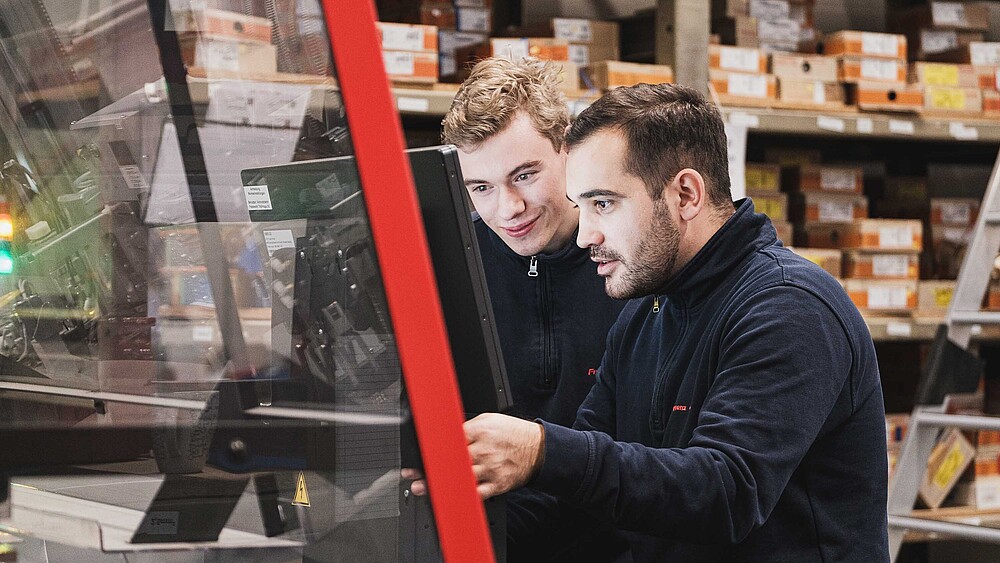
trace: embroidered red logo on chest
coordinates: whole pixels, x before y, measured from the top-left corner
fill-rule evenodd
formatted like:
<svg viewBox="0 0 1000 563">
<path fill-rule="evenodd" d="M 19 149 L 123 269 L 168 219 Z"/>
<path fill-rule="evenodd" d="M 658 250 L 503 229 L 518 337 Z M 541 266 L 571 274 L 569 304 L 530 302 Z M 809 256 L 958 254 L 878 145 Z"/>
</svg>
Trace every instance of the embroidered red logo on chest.
<svg viewBox="0 0 1000 563">
<path fill-rule="evenodd" d="M 597 372 L 597 369 L 593 368 L 589 368 L 588 371 L 587 375 L 590 376 L 596 376 Z"/>
<path fill-rule="evenodd" d="M 688 410 L 688 406 L 684 405 L 674 405 L 672 409 L 672 411 L 676 412 L 679 411 L 686 411 Z"/>
</svg>

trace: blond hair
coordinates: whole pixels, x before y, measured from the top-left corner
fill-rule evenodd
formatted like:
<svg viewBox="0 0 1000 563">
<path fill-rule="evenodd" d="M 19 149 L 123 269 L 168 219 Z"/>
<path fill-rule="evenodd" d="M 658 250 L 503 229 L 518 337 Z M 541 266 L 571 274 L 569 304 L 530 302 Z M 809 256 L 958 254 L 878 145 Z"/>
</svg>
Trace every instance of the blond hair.
<svg viewBox="0 0 1000 563">
<path fill-rule="evenodd" d="M 559 68 L 551 63 L 527 59 L 512 61 L 496 57 L 483 60 L 476 64 L 456 95 L 450 109 L 443 120 L 442 142 L 465 148 L 477 146 L 503 130 L 518 112 L 524 112 L 530 119 L 537 132 L 549 140 L 556 151 L 561 151 L 569 116 L 565 97 L 560 88 L 561 79 Z"/>
</svg>

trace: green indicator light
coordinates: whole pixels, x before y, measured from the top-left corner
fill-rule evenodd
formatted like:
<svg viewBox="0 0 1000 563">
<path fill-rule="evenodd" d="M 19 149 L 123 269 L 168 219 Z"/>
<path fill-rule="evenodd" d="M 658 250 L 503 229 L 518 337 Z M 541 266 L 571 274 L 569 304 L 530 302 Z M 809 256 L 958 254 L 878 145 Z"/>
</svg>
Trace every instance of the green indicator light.
<svg viewBox="0 0 1000 563">
<path fill-rule="evenodd" d="M 0 250 L 0 274 L 11 274 L 14 269 L 14 262 L 9 252 L 5 250 Z"/>
</svg>

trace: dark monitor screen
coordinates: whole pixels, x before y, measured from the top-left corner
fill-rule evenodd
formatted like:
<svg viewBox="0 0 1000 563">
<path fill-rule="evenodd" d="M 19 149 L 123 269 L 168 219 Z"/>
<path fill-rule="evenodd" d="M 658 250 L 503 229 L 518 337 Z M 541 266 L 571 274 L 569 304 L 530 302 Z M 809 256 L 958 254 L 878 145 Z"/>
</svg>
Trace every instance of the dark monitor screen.
<svg viewBox="0 0 1000 563">
<path fill-rule="evenodd" d="M 465 198 L 463 181 L 456 149 L 451 145 L 407 150 L 417 190 L 464 407 L 468 414 L 505 410 L 510 407 L 510 395 L 469 206 Z M 305 220 L 306 225 L 287 238 L 294 239 L 299 256 L 305 246 L 315 247 L 317 242 L 307 234 L 317 229 L 329 232 L 331 224 L 340 221 L 339 233 L 347 233 L 342 225 L 364 212 L 361 184 L 353 156 L 243 170 L 242 180 L 250 202 L 261 202 L 250 206 L 250 221 L 269 225 Z M 296 303 L 328 303 L 323 280 L 297 273 L 294 282 Z M 275 349 L 286 348 L 308 329 L 290 318 L 315 318 L 322 315 L 322 310 L 314 310 L 288 317 L 292 336 L 286 345 L 275 344 Z M 282 323 L 281 299 L 275 299 L 272 324 Z M 376 263 L 353 269 L 378 275 Z M 368 316 L 373 319 L 386 319 L 388 314 L 375 308 Z M 361 260 L 358 253 L 343 260 Z M 366 326 L 377 323 L 366 320 L 359 324 Z M 263 238 L 276 238 L 268 230 Z M 359 241 L 368 234 L 363 232 L 356 235 Z M 363 307 L 352 307 L 352 311 L 367 310 Z M 299 265 L 297 272 L 307 271 Z"/>
</svg>

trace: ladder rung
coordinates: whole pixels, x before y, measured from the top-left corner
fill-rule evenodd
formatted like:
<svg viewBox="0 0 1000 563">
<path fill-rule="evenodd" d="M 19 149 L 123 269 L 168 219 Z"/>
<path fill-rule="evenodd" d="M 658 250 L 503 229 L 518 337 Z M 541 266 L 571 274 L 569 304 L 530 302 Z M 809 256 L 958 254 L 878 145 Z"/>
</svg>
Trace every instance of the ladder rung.
<svg viewBox="0 0 1000 563">
<path fill-rule="evenodd" d="M 938 413 L 920 412 L 915 414 L 911 420 L 910 425 L 912 427 L 916 425 L 943 428 L 958 428 L 964 430 L 1000 430 L 1000 416 L 978 415 L 965 415 Z"/>
<path fill-rule="evenodd" d="M 987 212 L 985 215 L 985 222 L 988 224 L 1000 224 L 1000 212 L 993 211 L 995 212 Z"/>
<path fill-rule="evenodd" d="M 1000 543 L 1000 529 L 953 522 L 924 519 L 904 516 L 888 515 L 888 524 L 890 528 L 901 528 L 914 531 L 933 532 L 945 534 L 965 539 L 970 539 L 988 543 Z"/>
<path fill-rule="evenodd" d="M 956 324 L 1000 324 L 1000 311 L 980 311 L 952 311 L 949 316 L 951 323 Z"/>
</svg>

